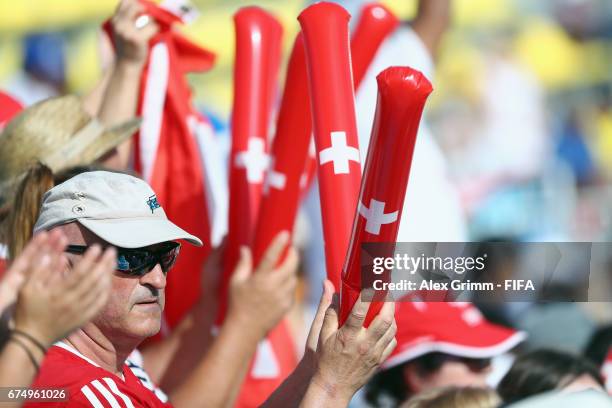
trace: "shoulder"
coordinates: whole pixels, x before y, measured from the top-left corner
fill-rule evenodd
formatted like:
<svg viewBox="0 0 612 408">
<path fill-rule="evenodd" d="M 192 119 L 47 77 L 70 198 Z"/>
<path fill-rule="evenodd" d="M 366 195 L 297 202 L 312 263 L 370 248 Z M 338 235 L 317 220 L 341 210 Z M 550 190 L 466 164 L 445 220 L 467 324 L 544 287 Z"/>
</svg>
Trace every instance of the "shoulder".
<svg viewBox="0 0 612 408">
<path fill-rule="evenodd" d="M 51 347 L 44 360 L 39 374 L 32 387 L 66 389 L 68 400 L 56 406 L 71 407 L 119 408 L 149 407 L 169 407 L 170 405 L 159 399 L 153 391 L 146 388 L 126 365 L 124 371 L 125 379 L 120 378 L 98 366 L 94 363 L 68 346 L 58 345 Z M 37 404 L 26 404 L 27 408 L 37 407 Z M 45 402 L 44 407 L 48 408 L 54 406 Z"/>
</svg>

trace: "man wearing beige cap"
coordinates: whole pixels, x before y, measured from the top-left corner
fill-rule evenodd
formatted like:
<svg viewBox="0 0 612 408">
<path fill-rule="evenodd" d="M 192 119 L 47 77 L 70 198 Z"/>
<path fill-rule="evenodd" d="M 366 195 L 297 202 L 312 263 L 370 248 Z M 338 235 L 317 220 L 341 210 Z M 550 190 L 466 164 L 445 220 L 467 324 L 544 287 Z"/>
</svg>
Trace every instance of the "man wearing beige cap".
<svg viewBox="0 0 612 408">
<path fill-rule="evenodd" d="M 202 245 L 201 241 L 168 220 L 153 191 L 144 181 L 125 174 L 101 171 L 80 174 L 48 191 L 44 196 L 35 231 L 61 229 L 68 239 L 67 255 L 71 265 L 92 245 L 117 247 L 117 268 L 112 280 L 112 291 L 108 303 L 94 319 L 49 349 L 33 387 L 67 389 L 68 401 L 59 404 L 97 407 L 167 406 L 126 367 L 126 359 L 141 342 L 159 331 L 163 307 L 166 278 L 179 253 L 180 247 L 176 240 L 184 240 L 193 245 Z M 336 309 L 330 308 L 332 289 L 328 283 L 308 340 L 307 353 L 296 371 L 269 401 L 270 406 L 280 406 L 303 397 L 307 407 L 329 402 L 342 407 L 393 349 L 395 329 L 392 304 L 388 304 L 367 330 L 361 326 L 369 304 L 359 302 L 345 325 L 338 329 Z M 265 296 L 249 296 L 242 286 L 240 298 L 230 302 L 227 319 L 209 352 L 213 355 L 208 366 L 210 376 L 195 375 L 188 379 L 183 391 L 169 397 L 176 406 L 192 405 L 195 389 L 207 389 L 196 382 L 213 381 L 219 386 L 213 393 L 226 393 L 230 399 L 234 397 L 258 341 L 281 319 L 291 303 L 292 287 L 283 282 L 296 278 L 297 256 L 291 247 L 287 259 L 277 268 L 272 267 L 288 243 L 286 233 L 273 242 L 261 265 L 251 274 L 249 250 L 243 250 L 235 275 L 242 279 L 252 276 L 268 287 Z M 240 286 L 242 282 L 234 281 L 231 286 Z"/>
</svg>

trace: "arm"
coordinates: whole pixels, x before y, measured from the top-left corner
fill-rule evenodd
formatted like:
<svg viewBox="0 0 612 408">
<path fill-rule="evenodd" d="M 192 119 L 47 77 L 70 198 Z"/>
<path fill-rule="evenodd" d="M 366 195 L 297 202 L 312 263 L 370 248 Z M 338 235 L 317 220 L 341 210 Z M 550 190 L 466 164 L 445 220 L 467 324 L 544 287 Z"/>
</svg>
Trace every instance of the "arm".
<svg viewBox="0 0 612 408">
<path fill-rule="evenodd" d="M 309 335 L 305 357 L 315 362 L 300 362 L 305 365 L 295 371 L 264 404 L 265 408 L 294 406 L 309 407 L 344 407 L 348 405 L 355 392 L 364 385 L 384 360 L 390 355 L 396 344 L 395 336 L 396 326 L 394 316 L 394 302 L 386 302 L 379 314 L 367 329 L 362 326 L 369 307 L 369 303 L 358 300 L 345 324 L 338 329 L 338 307 L 337 297 L 331 302 L 332 284 L 326 281 L 324 293 Z M 317 343 L 315 351 L 310 348 Z"/>
<path fill-rule="evenodd" d="M 277 266 L 279 260 L 289 242 L 289 233 L 283 232 L 276 237 L 264 255 L 256 270 L 252 273 L 250 250 L 242 248 L 241 257 L 230 282 L 230 290 L 228 310 L 226 318 L 211 346 L 202 359 L 196 361 L 197 365 L 184 381 L 170 392 L 170 399 L 175 406 L 196 406 L 219 407 L 231 406 L 238 395 L 242 383 L 247 373 L 250 362 L 255 353 L 258 342 L 264 338 L 269 331 L 277 325 L 290 309 L 294 299 L 298 258 L 296 250 L 290 247 L 285 260 Z"/>
<path fill-rule="evenodd" d="M 419 0 L 417 15 L 412 24 L 412 28 L 421 39 L 432 55 L 436 54 L 442 36 L 448 28 L 450 24 L 450 0 Z"/>
<path fill-rule="evenodd" d="M 85 100 L 86 108 L 91 111 L 97 111 L 97 115 L 101 122 L 108 126 L 115 125 L 135 117 L 139 93 L 141 73 L 148 56 L 148 42 L 159 29 L 153 21 L 139 29 L 135 27 L 135 19 L 144 12 L 144 6 L 135 0 L 122 0 L 112 20 L 112 28 L 116 49 L 116 59 L 110 71 L 104 75 L 100 82 Z M 103 165 L 109 168 L 122 170 L 127 168 L 130 160 L 132 140 L 130 139 L 107 154 L 100 160 Z"/>
<path fill-rule="evenodd" d="M 189 313 L 171 333 L 168 337 L 142 350 L 144 368 L 154 382 L 160 386 L 164 391 L 171 392 L 181 384 L 195 368 L 213 342 L 212 330 L 216 314 L 216 304 L 202 297 Z"/>
</svg>

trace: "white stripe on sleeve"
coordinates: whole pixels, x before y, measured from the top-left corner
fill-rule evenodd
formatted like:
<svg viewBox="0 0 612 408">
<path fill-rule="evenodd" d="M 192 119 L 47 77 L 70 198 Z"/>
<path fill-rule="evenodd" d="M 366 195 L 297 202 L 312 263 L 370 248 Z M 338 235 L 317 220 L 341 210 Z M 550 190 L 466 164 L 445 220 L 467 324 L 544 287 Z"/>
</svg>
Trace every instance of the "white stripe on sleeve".
<svg viewBox="0 0 612 408">
<path fill-rule="evenodd" d="M 114 381 L 110 378 L 107 377 L 103 379 L 114 394 L 120 397 L 123 401 L 127 408 L 134 408 L 134 406 L 129 397 L 120 391 L 118 387 Z"/>
<path fill-rule="evenodd" d="M 117 400 L 109 390 L 101 384 L 99 380 L 95 380 L 90 383 L 102 394 L 102 395 L 110 404 L 112 408 L 121 408 Z"/>
<path fill-rule="evenodd" d="M 87 385 L 86 385 L 81 388 L 81 391 L 91 404 L 94 408 L 105 408 L 96 396 Z"/>
</svg>

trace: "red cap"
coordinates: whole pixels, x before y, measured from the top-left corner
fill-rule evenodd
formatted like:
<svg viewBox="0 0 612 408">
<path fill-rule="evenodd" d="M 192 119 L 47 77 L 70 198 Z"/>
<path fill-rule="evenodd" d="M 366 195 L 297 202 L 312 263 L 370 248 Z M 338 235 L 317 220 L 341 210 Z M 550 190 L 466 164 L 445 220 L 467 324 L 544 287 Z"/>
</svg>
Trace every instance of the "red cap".
<svg viewBox="0 0 612 408">
<path fill-rule="evenodd" d="M 1 91 L 0 92 L 0 130 L 16 115 L 23 109 L 23 105 L 11 96 Z"/>
<path fill-rule="evenodd" d="M 398 327 L 396 337 L 398 345 L 390 356 L 382 365 L 382 369 L 390 368 L 404 363 L 431 352 L 438 352 L 460 357 L 473 358 L 490 358 L 507 352 L 525 339 L 527 334 L 488 322 L 476 307 L 467 302 L 424 302 L 402 301 L 397 303 L 395 316 Z"/>
</svg>

